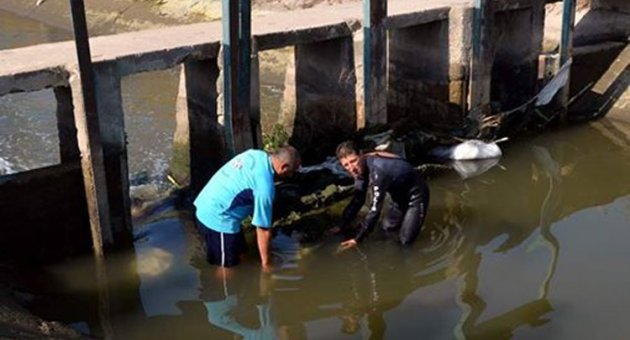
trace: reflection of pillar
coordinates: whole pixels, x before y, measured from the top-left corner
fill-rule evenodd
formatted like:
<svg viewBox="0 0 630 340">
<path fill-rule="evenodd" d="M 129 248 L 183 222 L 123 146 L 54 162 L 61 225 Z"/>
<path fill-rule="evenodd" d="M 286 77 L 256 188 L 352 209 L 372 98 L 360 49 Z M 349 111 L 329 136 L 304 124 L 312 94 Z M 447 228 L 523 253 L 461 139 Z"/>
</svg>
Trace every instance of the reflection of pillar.
<svg viewBox="0 0 630 340">
<path fill-rule="evenodd" d="M 177 106 L 177 126 L 174 140 L 173 155 L 170 172 L 180 184 L 190 183 L 192 193 L 196 194 L 220 166 L 227 157 L 222 134 L 222 128 L 218 122 L 217 109 L 217 89 L 216 85 L 219 72 L 216 58 L 198 61 L 190 61 L 184 64 L 180 77 L 180 85 Z"/>
<path fill-rule="evenodd" d="M 97 106 L 98 110 L 104 161 L 107 183 L 110 214 L 115 243 L 120 245 L 130 243 L 132 238 L 131 229 L 132 228 L 130 210 L 129 181 L 127 155 L 127 141 L 124 124 L 124 117 L 121 92 L 121 77 L 117 65 L 113 63 L 109 64 L 99 64 L 95 69 L 95 81 Z"/>
<path fill-rule="evenodd" d="M 295 51 L 294 69 L 289 68 L 285 85 L 285 98 L 295 98 L 293 106 L 290 99 L 283 109 L 281 121 L 288 131 L 292 132 L 291 143 L 299 149 L 305 157 L 311 156 L 311 161 L 328 154 L 332 154 L 337 143 L 349 136 L 356 128 L 355 77 L 354 66 L 353 43 L 352 36 L 312 43 L 297 45 Z"/>
<path fill-rule="evenodd" d="M 57 103 L 57 108 L 56 112 L 58 132 L 60 158 L 61 164 L 80 160 L 80 154 L 77 139 L 77 131 L 73 114 L 74 108 L 72 101 L 72 90 L 68 87 L 55 87 L 54 92 Z"/>
</svg>

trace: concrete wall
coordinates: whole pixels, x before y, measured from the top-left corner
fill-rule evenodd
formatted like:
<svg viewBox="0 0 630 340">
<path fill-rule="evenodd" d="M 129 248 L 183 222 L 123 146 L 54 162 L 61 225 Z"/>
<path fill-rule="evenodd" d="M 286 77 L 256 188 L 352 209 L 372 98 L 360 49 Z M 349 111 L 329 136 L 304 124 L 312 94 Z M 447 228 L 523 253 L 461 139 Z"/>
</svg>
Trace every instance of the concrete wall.
<svg viewBox="0 0 630 340">
<path fill-rule="evenodd" d="M 534 95 L 537 75 L 538 57 L 541 46 L 536 44 L 532 40 L 532 32 L 542 28 L 534 26 L 534 14 L 531 8 L 496 12 L 494 18 L 492 50 L 494 55 L 491 72 L 491 86 L 490 99 L 493 105 L 500 110 L 512 109 L 522 104 Z"/>
<path fill-rule="evenodd" d="M 325 156 L 334 154 L 335 146 L 356 130 L 356 95 L 355 91 L 356 79 L 354 64 L 353 36 L 347 37 L 296 46 L 294 62 L 287 73 L 287 79 L 285 83 L 285 102 L 282 109 L 281 122 L 291 135 L 290 143 L 301 151 L 303 160 L 306 164 L 323 160 Z"/>
<path fill-rule="evenodd" d="M 448 20 L 441 20 L 421 25 L 391 30 L 389 36 L 389 50 L 388 109 L 388 121 L 393 122 L 404 117 L 412 118 L 422 124 L 432 124 L 441 125 L 448 124 L 450 120 L 449 95 L 449 25 Z"/>
<path fill-rule="evenodd" d="M 7 260 L 25 263 L 46 263 L 60 260 L 67 256 L 88 251 L 91 247 L 91 239 L 81 169 L 76 161 L 74 164 L 60 165 L 0 177 L 0 252 L 0 260 Z"/>
</svg>

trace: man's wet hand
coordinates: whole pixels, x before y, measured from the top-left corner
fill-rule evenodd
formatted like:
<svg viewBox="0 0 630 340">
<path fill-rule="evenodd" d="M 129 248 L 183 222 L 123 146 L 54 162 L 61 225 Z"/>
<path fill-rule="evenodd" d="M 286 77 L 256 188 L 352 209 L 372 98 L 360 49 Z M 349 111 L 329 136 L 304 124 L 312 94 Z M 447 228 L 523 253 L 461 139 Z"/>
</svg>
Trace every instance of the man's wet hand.
<svg viewBox="0 0 630 340">
<path fill-rule="evenodd" d="M 338 248 L 336 253 L 340 253 L 347 250 L 357 246 L 358 242 L 354 239 L 350 239 L 341 243 Z"/>
<path fill-rule="evenodd" d="M 271 263 L 263 263 L 261 266 L 261 272 L 267 274 L 271 274 L 273 270 L 273 265 L 272 267 Z"/>
</svg>

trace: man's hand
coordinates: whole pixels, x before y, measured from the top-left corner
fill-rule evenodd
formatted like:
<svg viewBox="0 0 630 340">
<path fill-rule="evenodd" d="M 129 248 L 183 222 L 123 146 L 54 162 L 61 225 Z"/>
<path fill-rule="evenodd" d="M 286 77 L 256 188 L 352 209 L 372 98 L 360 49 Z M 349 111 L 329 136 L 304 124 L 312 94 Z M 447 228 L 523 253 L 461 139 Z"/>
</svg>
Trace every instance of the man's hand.
<svg viewBox="0 0 630 340">
<path fill-rule="evenodd" d="M 273 270 L 273 265 L 272 267 L 271 263 L 262 263 L 261 266 L 261 272 L 265 274 L 271 274 Z"/>
<path fill-rule="evenodd" d="M 358 242 L 357 243 L 356 239 L 351 239 L 341 243 L 337 250 L 337 253 L 340 253 L 347 250 L 357 246 Z"/>
</svg>

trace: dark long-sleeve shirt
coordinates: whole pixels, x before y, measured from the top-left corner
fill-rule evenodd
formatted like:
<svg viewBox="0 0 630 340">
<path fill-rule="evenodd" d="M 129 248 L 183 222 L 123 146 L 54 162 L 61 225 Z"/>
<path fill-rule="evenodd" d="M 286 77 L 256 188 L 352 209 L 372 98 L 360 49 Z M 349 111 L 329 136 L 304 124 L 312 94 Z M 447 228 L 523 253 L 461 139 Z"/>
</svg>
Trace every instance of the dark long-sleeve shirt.
<svg viewBox="0 0 630 340">
<path fill-rule="evenodd" d="M 372 189 L 372 199 L 369 203 L 369 212 L 360 224 L 357 232 L 354 238 L 358 241 L 364 238 L 374 227 L 378 221 L 386 193 L 388 193 L 393 201 L 401 206 L 407 205 L 411 197 L 417 191 L 419 186 L 425 186 L 423 179 L 417 171 L 405 160 L 401 158 L 385 157 L 377 155 L 365 155 L 365 168 L 362 177 L 355 179 L 354 190 L 354 195 L 350 203 L 345 209 L 343 213 L 343 218 L 342 227 L 345 231 L 356 216 L 365 202 L 368 190 Z"/>
</svg>

